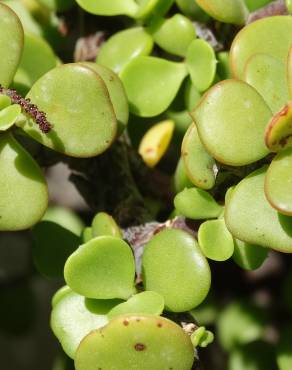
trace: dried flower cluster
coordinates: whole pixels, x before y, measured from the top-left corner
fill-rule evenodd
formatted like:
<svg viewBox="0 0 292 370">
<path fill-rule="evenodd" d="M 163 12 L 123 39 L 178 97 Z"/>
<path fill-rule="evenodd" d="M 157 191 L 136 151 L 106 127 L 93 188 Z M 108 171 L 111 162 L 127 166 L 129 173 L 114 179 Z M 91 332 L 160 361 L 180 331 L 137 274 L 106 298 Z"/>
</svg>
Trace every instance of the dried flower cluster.
<svg viewBox="0 0 292 370">
<path fill-rule="evenodd" d="M 0 94 L 3 94 L 8 96 L 11 100 L 13 104 L 19 104 L 24 112 L 30 116 L 36 123 L 39 127 L 40 130 L 44 133 L 48 133 L 52 128 L 52 126 L 48 121 L 44 112 L 39 110 L 37 106 L 34 104 L 32 104 L 29 98 L 26 99 L 19 95 L 16 90 L 12 89 L 7 89 L 0 85 Z"/>
</svg>

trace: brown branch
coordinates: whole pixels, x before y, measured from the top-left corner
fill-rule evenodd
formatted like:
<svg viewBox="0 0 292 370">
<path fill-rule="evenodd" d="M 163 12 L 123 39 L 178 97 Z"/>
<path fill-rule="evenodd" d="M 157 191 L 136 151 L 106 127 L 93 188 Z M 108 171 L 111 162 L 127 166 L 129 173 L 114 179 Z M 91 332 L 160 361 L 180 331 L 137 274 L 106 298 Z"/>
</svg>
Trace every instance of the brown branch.
<svg viewBox="0 0 292 370">
<path fill-rule="evenodd" d="M 288 11 L 284 0 L 276 0 L 250 14 L 247 20 L 247 24 L 251 23 L 259 19 L 260 19 L 271 16 L 282 15 L 288 15 L 289 13 Z"/>
</svg>

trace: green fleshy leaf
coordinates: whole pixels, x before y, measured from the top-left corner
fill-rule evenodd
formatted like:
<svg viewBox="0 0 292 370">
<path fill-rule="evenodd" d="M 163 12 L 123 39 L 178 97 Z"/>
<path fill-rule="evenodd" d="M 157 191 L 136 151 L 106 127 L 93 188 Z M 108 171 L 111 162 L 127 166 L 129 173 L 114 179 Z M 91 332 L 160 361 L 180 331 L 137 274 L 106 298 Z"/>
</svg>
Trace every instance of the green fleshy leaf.
<svg viewBox="0 0 292 370">
<path fill-rule="evenodd" d="M 110 236 L 102 236 L 93 239 L 79 247 L 68 259 L 65 265 L 64 272 L 65 281 L 72 290 L 89 298 L 104 299 L 120 298 L 125 299 L 129 298 L 135 291 L 134 287 L 135 269 L 135 262 L 131 249 L 126 242 L 119 238 Z"/>
<path fill-rule="evenodd" d="M 219 52 L 217 55 L 218 63 L 217 67 L 218 75 L 219 75 L 221 80 L 230 79 L 232 76 L 229 61 L 230 55 L 229 57 L 229 52 L 223 51 L 224 52 Z"/>
<path fill-rule="evenodd" d="M 39 36 L 43 37 L 43 31 L 41 26 L 34 17 L 22 1 L 16 0 L 5 0 L 5 2 L 17 15 L 19 18 L 23 27 L 24 31 Z M 1 1 L 1 3 L 4 2 L 4 1 Z"/>
<path fill-rule="evenodd" d="M 122 14 L 130 16 L 134 16 L 138 10 L 138 4 L 133 0 L 110 0 L 112 1 L 104 0 L 93 1 L 91 0 L 76 0 L 80 7 L 88 12 L 93 14 L 107 16 L 122 15 Z"/>
<path fill-rule="evenodd" d="M 35 83 L 27 96 L 41 110 L 45 112 L 48 120 L 54 127 L 48 134 L 41 133 L 36 123 L 31 120 L 19 124 L 24 130 L 28 134 L 41 143 L 50 148 L 70 156 L 77 157 L 91 157 L 101 153 L 109 147 L 115 138 L 117 130 L 117 123 L 113 107 L 105 84 L 100 76 L 89 68 L 76 64 L 68 64 L 56 68 L 48 72 Z"/>
<path fill-rule="evenodd" d="M 92 331 L 104 326 L 108 323 L 107 312 L 117 303 L 114 301 L 93 301 L 90 306 L 87 299 L 73 292 L 67 291 L 55 302 L 51 315 L 51 326 L 52 330 L 60 342 L 66 354 L 70 357 L 74 359 L 77 348 L 84 337 Z"/>
<path fill-rule="evenodd" d="M 205 256 L 210 259 L 217 261 L 224 261 L 228 259 L 233 255 L 234 249 L 234 245 L 232 236 L 226 227 L 224 219 L 220 219 L 216 220 L 210 220 L 205 222 L 200 225 L 198 232 L 198 241 L 201 249 Z"/>
<path fill-rule="evenodd" d="M 188 111 L 189 111 L 193 110 L 199 101 L 201 97 L 201 95 L 197 88 L 194 86 L 191 80 L 192 79 L 188 79 L 186 83 L 186 86 L 184 95 L 184 99 L 185 105 Z"/>
<path fill-rule="evenodd" d="M 263 53 L 279 59 L 284 62 L 286 62 L 287 55 L 292 42 L 292 20 L 290 16 L 275 16 L 271 17 L 267 17 L 256 21 L 243 28 L 237 35 L 233 41 L 230 52 L 230 59 L 232 71 L 235 78 L 244 78 L 244 69 L 247 62 L 252 55 L 259 53 Z"/>
<path fill-rule="evenodd" d="M 225 214 L 225 219 L 227 227 L 234 237 L 248 243 L 271 248 L 280 251 L 290 253 L 292 252 L 292 218 L 278 213 L 268 202 L 264 193 L 264 184 L 267 168 L 264 167 L 252 173 L 238 184 L 233 191 L 226 205 Z"/>
<path fill-rule="evenodd" d="M 15 87 L 25 93 L 29 92 L 28 91 L 37 80 L 50 70 L 57 66 L 57 59 L 53 51 L 50 46 L 45 40 L 40 37 L 36 36 L 32 34 L 25 34 L 23 52 L 18 69 L 14 77 L 13 83 Z"/>
<path fill-rule="evenodd" d="M 181 11 L 182 13 L 194 19 L 201 22 L 205 22 L 209 20 L 209 16 L 203 10 L 194 0 L 176 0 L 176 3 L 178 7 Z"/>
<path fill-rule="evenodd" d="M 5 108 L 11 105 L 11 100 L 8 96 L 4 95 L 0 95 L 0 111 Z"/>
<path fill-rule="evenodd" d="M 182 145 L 182 158 L 184 162 L 186 172 L 189 178 L 193 184 L 200 188 L 205 189 L 211 189 L 215 185 L 216 173 L 216 167 L 215 160 L 211 157 L 202 144 L 201 140 L 200 140 L 196 126 L 193 123 L 189 128 L 184 137 Z"/>
<path fill-rule="evenodd" d="M 242 81 L 232 79 L 218 83 L 205 94 L 200 103 L 191 114 L 196 124 L 200 138 L 203 144 L 211 155 L 220 162 L 229 165 L 239 166 L 252 163 L 266 156 L 268 152 L 264 142 L 264 131 L 267 124 L 272 115 L 271 111 L 263 99 L 254 88 Z"/>
<path fill-rule="evenodd" d="M 107 235 L 122 238 L 122 234 L 120 229 L 119 227 L 113 218 L 108 214 L 104 212 L 100 212 L 95 215 L 95 216 L 92 222 L 92 227 L 91 229 L 92 237 L 102 236 Z"/>
<path fill-rule="evenodd" d="M 124 84 L 129 101 L 131 112 L 138 116 L 147 117 L 155 116 L 166 110 L 174 99 L 187 73 L 184 64 L 172 62 L 162 59 L 154 57 L 138 57 L 131 61 L 123 70 L 121 74 L 121 78 Z"/>
<path fill-rule="evenodd" d="M 200 91 L 204 91 L 209 88 L 215 78 L 216 68 L 217 63 L 215 53 L 213 49 L 207 41 L 200 39 L 195 40 L 189 45 L 186 56 L 186 65 L 191 77 L 192 82 L 196 88 Z"/>
<path fill-rule="evenodd" d="M 92 227 L 85 227 L 82 233 L 82 240 L 84 244 L 91 240 L 92 239 L 93 239 L 92 231 Z"/>
<path fill-rule="evenodd" d="M 245 67 L 244 76 L 244 80 L 258 91 L 262 96 L 270 108 L 274 113 L 278 112 L 285 104 L 288 100 L 288 94 L 286 72 L 285 64 L 280 60 L 269 55 L 261 54 L 254 54 L 248 61 Z"/>
<path fill-rule="evenodd" d="M 204 348 L 214 341 L 214 334 L 211 332 L 206 330 L 205 327 L 200 327 L 192 333 L 191 338 L 192 343 L 195 348 L 199 346 Z"/>
<path fill-rule="evenodd" d="M 127 301 L 120 304 L 116 306 L 108 313 L 108 317 L 111 319 L 117 316 L 128 314 L 152 314 L 158 316 L 162 314 L 164 307 L 164 300 L 162 296 L 158 293 L 149 291 L 144 292 L 140 293 L 133 296 Z"/>
<path fill-rule="evenodd" d="M 124 369 L 155 370 L 167 369 L 180 370 L 191 370 L 194 358 L 193 353 L 193 347 L 189 336 L 176 324 L 168 319 L 157 316 L 147 315 L 133 315 L 131 316 L 121 316 L 111 320 L 107 326 L 91 333 L 82 341 L 78 349 L 75 360 L 75 366 L 76 370 L 95 370 L 99 368 L 103 369 L 126 370 Z"/>
<path fill-rule="evenodd" d="M 185 189 L 181 192 L 176 195 L 174 202 L 175 207 L 180 214 L 192 219 L 198 219 L 217 218 L 222 212 L 222 208 L 214 199 L 209 193 L 201 189 L 195 188 L 191 188 L 189 189 Z"/>
<path fill-rule="evenodd" d="M 238 265 L 242 268 L 246 270 L 255 270 L 259 268 L 263 264 L 266 259 L 268 255 L 268 249 L 260 246 L 251 244 L 241 241 L 237 239 L 234 239 L 234 250 L 233 259 L 236 263 Z"/>
<path fill-rule="evenodd" d="M 188 178 L 184 163 L 182 158 L 180 158 L 177 165 L 175 172 L 173 181 L 175 193 L 179 193 L 180 192 L 186 188 L 190 188 L 194 186 L 193 185 L 189 178 Z"/>
<path fill-rule="evenodd" d="M 168 52 L 172 54 L 184 57 L 186 55 L 188 48 L 190 44 L 196 37 L 196 32 L 194 26 L 191 21 L 187 18 L 180 14 L 176 14 L 170 18 L 163 21 L 163 22 L 153 34 L 154 41 L 163 49 Z"/>
<path fill-rule="evenodd" d="M 1 110 L 0 111 L 0 131 L 4 131 L 9 129 L 12 125 L 13 126 L 16 121 L 18 117 L 21 112 L 21 107 L 17 104 L 13 105 L 11 105 Z"/>
<path fill-rule="evenodd" d="M 1 133 L 0 138 L 0 231 L 13 231 L 26 229 L 37 223 L 42 217 L 48 205 L 48 192 L 46 183 L 43 175 L 38 165 L 33 159 L 18 143 L 9 133 Z"/>
<path fill-rule="evenodd" d="M 118 125 L 118 135 L 122 134 L 126 127 L 128 122 L 129 116 L 129 107 L 127 98 L 125 90 L 121 81 L 117 75 L 109 69 L 103 66 L 93 63 L 87 62 L 83 62 L 79 63 L 91 69 L 99 75 L 102 79 L 105 84 L 107 89 L 109 93 L 110 99 L 113 106 L 117 121 Z"/>
<path fill-rule="evenodd" d="M 281 213 L 285 215 L 292 216 L 292 196 L 291 192 L 292 188 L 291 186 L 292 182 L 292 148 L 291 148 L 277 154 L 273 160 L 267 172 L 265 180 L 265 192 L 267 199 L 274 208 Z"/>
<path fill-rule="evenodd" d="M 79 237 L 84 227 L 84 224 L 81 218 L 74 212 L 69 208 L 58 206 L 50 206 L 47 210 L 43 218 L 42 217 L 42 221 L 50 221 L 56 223 L 70 231 Z"/>
<path fill-rule="evenodd" d="M 215 19 L 225 23 L 229 23 L 241 25 L 245 23 L 248 13 L 244 0 L 197 0 L 197 4 L 202 7 L 205 12 Z"/>
<path fill-rule="evenodd" d="M 12 81 L 17 68 L 20 61 L 21 56 L 23 47 L 23 30 L 22 25 L 19 19 L 15 13 L 6 5 L 1 2 L 0 5 L 0 84 L 4 86 L 4 87 L 8 87 Z"/>
<path fill-rule="evenodd" d="M 125 30 L 116 33 L 105 42 L 98 53 L 97 60 L 98 63 L 107 67 L 111 69 L 116 73 L 120 73 L 123 68 L 133 59 L 139 56 L 145 56 L 150 55 L 153 47 L 153 40 L 151 36 L 141 27 L 136 27 Z"/>
<path fill-rule="evenodd" d="M 274 0 L 245 0 L 247 6 L 250 11 L 254 11 L 260 8 L 261 8 L 269 3 L 273 1 Z"/>
<path fill-rule="evenodd" d="M 177 229 L 165 229 L 154 236 L 146 246 L 142 257 L 143 281 L 146 290 L 154 291 L 160 294 L 164 297 L 166 309 L 170 311 L 179 312 L 187 311 L 197 306 L 204 300 L 208 293 L 211 281 L 211 276 L 209 266 L 196 241 L 191 235 L 184 231 Z"/>
<path fill-rule="evenodd" d="M 153 19 L 163 17 L 168 11 L 174 2 L 174 0 L 138 0 L 139 8 L 136 14 L 135 13 L 135 18 L 144 20 L 144 22 L 147 22 L 153 20 Z"/>
</svg>

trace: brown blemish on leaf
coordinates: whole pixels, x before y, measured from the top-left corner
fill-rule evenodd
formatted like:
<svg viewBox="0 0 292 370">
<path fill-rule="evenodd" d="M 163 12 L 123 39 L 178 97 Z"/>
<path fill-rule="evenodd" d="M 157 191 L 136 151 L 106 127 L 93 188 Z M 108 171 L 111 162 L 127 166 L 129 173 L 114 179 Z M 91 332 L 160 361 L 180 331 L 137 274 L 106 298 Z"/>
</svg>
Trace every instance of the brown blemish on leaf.
<svg viewBox="0 0 292 370">
<path fill-rule="evenodd" d="M 279 113 L 279 116 L 283 116 L 287 115 L 287 114 L 289 110 L 289 109 L 288 105 L 285 105 Z"/>
<path fill-rule="evenodd" d="M 123 322 L 124 327 L 125 326 L 128 326 L 129 324 L 129 320 L 125 319 Z"/>
<path fill-rule="evenodd" d="M 160 329 L 163 325 L 160 321 L 157 325 Z"/>
<path fill-rule="evenodd" d="M 289 135 L 283 138 L 279 141 L 279 144 L 282 148 L 286 146 L 287 142 L 292 136 L 292 134 Z"/>
<path fill-rule="evenodd" d="M 141 343 L 136 343 L 134 347 L 136 351 L 142 351 L 146 349 L 146 346 L 145 345 Z"/>
</svg>

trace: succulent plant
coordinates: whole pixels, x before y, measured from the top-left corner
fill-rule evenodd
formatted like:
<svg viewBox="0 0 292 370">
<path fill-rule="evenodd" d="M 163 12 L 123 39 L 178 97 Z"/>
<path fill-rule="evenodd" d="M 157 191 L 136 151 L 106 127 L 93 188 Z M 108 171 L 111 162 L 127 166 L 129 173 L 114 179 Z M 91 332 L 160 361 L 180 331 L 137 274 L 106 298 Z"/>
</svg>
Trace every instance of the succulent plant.
<svg viewBox="0 0 292 370">
<path fill-rule="evenodd" d="M 221 263 L 232 259 L 247 275 L 262 266 L 272 252 L 292 253 L 292 33 L 291 2 L 263 0 L 126 0 L 122 1 L 58 0 L 0 1 L 0 232 L 31 229 L 32 252 L 35 268 L 48 279 L 64 279 L 65 284 L 52 298 L 51 327 L 64 352 L 53 370 L 68 370 L 74 366 L 76 370 L 190 370 L 200 365 L 200 348 L 213 343 L 214 334 L 205 328 L 216 321 L 216 340 L 229 355 L 228 370 L 274 370 L 277 362 L 280 370 L 291 369 L 290 328 L 283 330 L 280 322 L 278 341 L 265 335 L 269 322 L 264 308 L 258 305 L 256 293 L 252 302 L 237 299 L 221 307 L 217 306 L 211 287 L 215 285 Z M 62 37 L 70 32 L 58 16 L 78 13 L 83 25 L 88 12 L 94 20 L 114 20 L 107 35 L 95 35 L 95 55 L 64 65 L 55 51 L 63 45 Z M 48 185 L 41 168 L 60 161 L 67 163 L 72 171 L 71 179 L 92 208 L 85 222 L 71 211 L 60 207 L 49 207 Z M 266 16 L 278 4 L 285 7 L 285 15 Z M 290 280 L 288 276 L 284 294 L 288 308 Z M 89 39 L 86 35 L 81 41 L 88 47 Z"/>
</svg>

